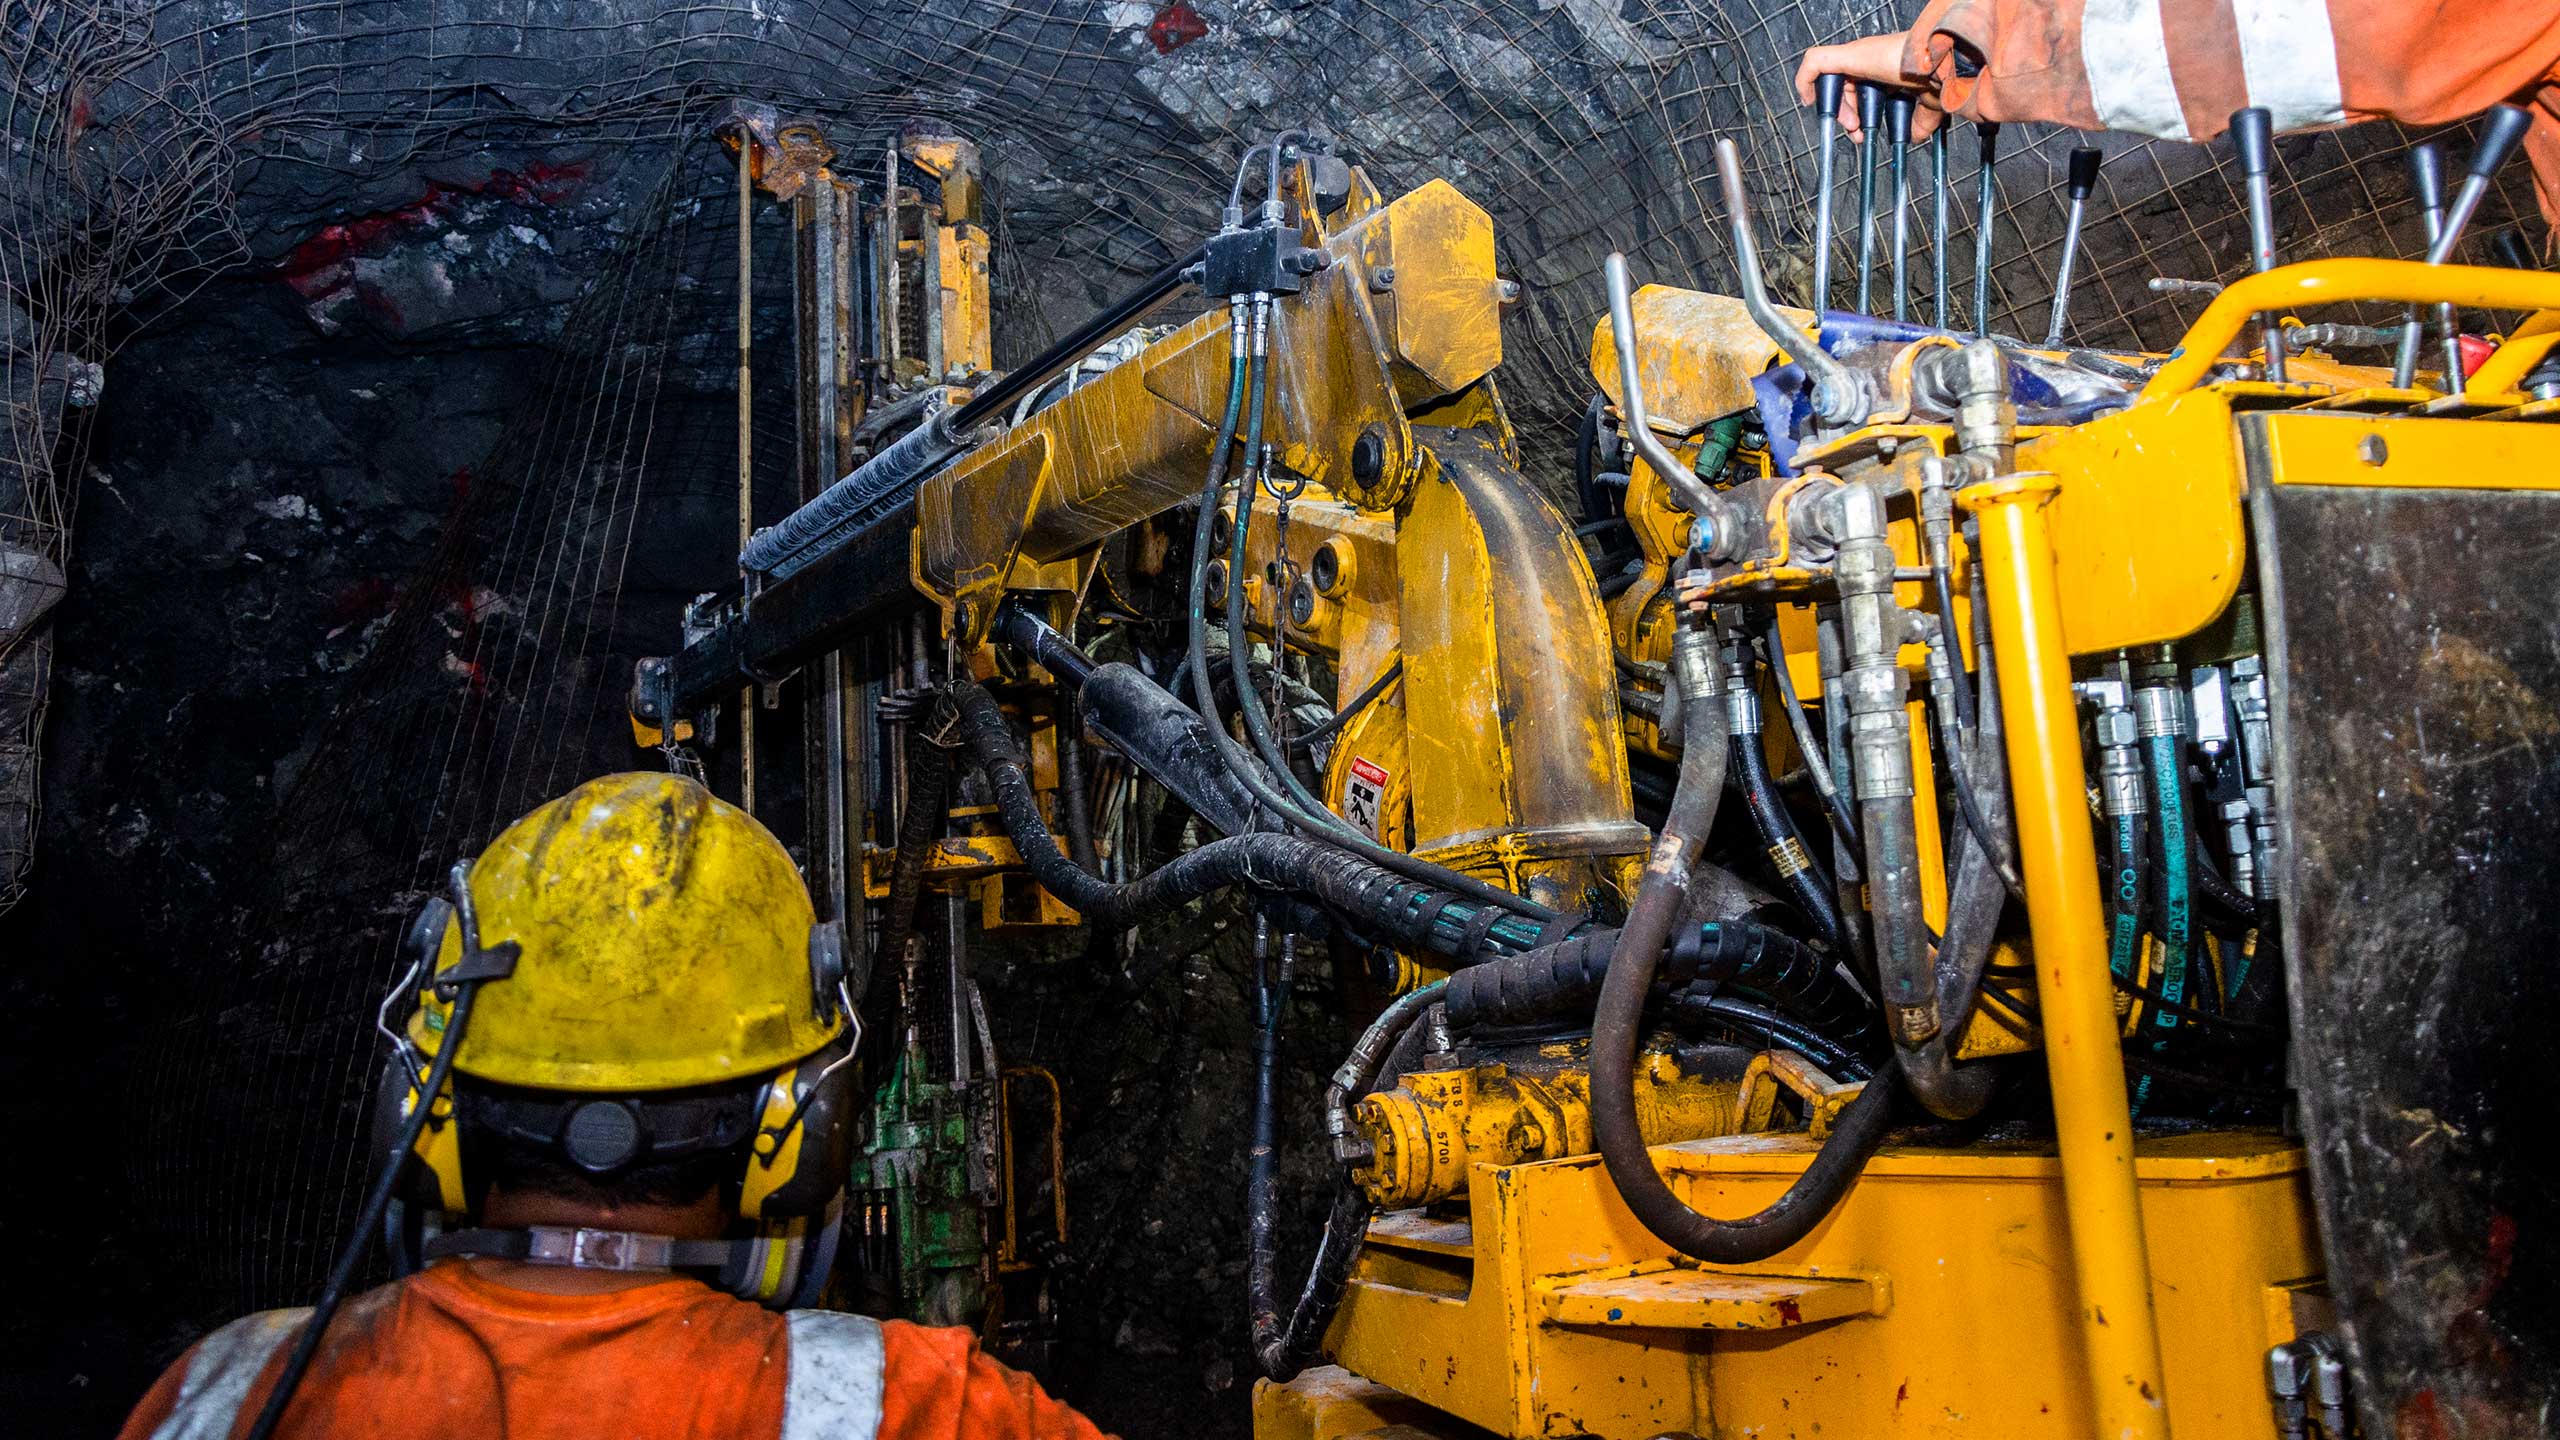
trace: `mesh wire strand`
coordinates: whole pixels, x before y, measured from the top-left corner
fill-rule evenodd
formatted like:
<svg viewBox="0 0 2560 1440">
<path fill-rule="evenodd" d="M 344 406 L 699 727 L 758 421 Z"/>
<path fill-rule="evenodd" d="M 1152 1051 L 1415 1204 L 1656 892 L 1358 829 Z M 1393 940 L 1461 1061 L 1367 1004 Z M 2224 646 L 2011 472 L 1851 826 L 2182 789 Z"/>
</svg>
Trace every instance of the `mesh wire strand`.
<svg viewBox="0 0 2560 1440">
<path fill-rule="evenodd" d="M 368 1159 L 359 1103 L 381 1058 L 369 1011 L 392 974 L 391 936 L 425 887 L 522 809 L 597 770 L 635 764 L 618 719 L 629 659 L 611 646 L 635 517 L 686 488 L 728 485 L 731 435 L 667 432 L 657 407 L 680 346 L 729 334 L 725 295 L 675 286 L 676 275 L 727 276 L 730 175 L 706 150 L 710 113 L 733 97 L 819 118 L 844 154 L 877 155 L 907 120 L 932 117 L 975 139 L 987 158 L 997 253 L 998 363 L 1018 362 L 1211 227 L 1231 164 L 1253 138 L 1299 123 L 1327 132 L 1390 194 L 1443 174 L 1493 214 L 1503 268 L 1525 286 L 1507 327 L 1503 387 L 1534 455 L 1552 462 L 1592 386 L 1587 357 L 1605 253 L 1626 249 L 1640 282 L 1731 288 L 1710 140 L 1737 137 L 1780 299 L 1803 300 L 1816 129 L 1789 92 L 1802 48 L 1898 24 L 1900 7 L 1785 0 L 1714 6 L 1635 0 L 1205 0 L 1097 5 L 1070 0 L 701 0 L 679 5 L 502 0 L 224 0 L 163 4 L 0 2 L 0 125 L 12 143 L 0 196 L 0 372 L 10 425 L 0 464 L 0 545 L 65 563 L 84 454 L 65 375 L 109 358 L 111 315 L 148 286 L 182 289 L 254 259 L 243 217 L 287 216 L 317 186 L 360 215 L 438 158 L 569 144 L 664 148 L 672 159 L 608 274 L 573 305 L 552 365 L 472 484 L 371 657 L 357 669 L 261 863 L 263 920 L 159 1027 L 143 1079 L 165 1097 L 137 1178 L 192 1205 L 156 1208 L 227 1306 L 303 1300 L 325 1267 Z M 2236 171 L 2226 149 L 2108 139 L 2069 332 L 2081 344 L 2172 344 L 2195 302 L 2146 290 L 2151 275 L 2232 279 L 2248 253 Z M 2284 256 L 2418 252 L 2400 132 L 2380 126 L 2285 141 L 2277 195 Z M 2011 126 L 2000 172 L 1992 325 L 2040 334 L 2060 223 L 2057 174 L 2071 134 Z M 0 908 L 10 903 L 31 859 L 42 630 L 17 641 L 23 700 L 0 683 Z M 1954 144 L 1956 318 L 1969 325 L 1973 146 L 1960 131 Z M 2532 214 L 2518 164 L 2474 225 L 2480 242 Z M 757 444 L 771 458 L 791 451 L 787 411 Z M 1856 265 L 1846 224 L 1835 269 L 1844 299 Z"/>
</svg>

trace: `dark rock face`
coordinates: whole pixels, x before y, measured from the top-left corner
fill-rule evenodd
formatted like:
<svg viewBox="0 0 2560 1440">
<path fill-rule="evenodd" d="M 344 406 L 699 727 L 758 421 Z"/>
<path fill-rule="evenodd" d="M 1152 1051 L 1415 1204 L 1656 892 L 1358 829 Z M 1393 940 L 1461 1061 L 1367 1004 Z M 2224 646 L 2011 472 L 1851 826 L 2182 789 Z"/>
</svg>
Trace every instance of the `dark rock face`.
<svg viewBox="0 0 2560 1440">
<path fill-rule="evenodd" d="M 734 533 L 731 184 L 706 128 L 729 97 L 820 116 L 858 175 L 903 120 L 931 115 L 979 142 L 996 215 L 998 363 L 1019 361 L 1212 226 L 1235 159 L 1252 140 L 1297 123 L 1322 127 L 1390 193 L 1443 174 L 1494 213 L 1503 267 L 1527 288 L 1507 322 L 1503 385 L 1533 457 L 1560 457 L 1584 396 L 1601 255 L 1626 247 L 1642 281 L 1727 285 L 1706 139 L 1742 132 L 1779 288 L 1801 272 L 1811 140 L 1783 92 L 1792 51 L 1870 17 L 1864 7 L 1464 0 L 1023 6 L 992 0 L 734 0 L 526 5 L 70 0 L 0 23 L 0 260 L 0 855 L 0 1120 L 22 1160 L 1 1183 L 31 1297 L 0 1322 L 0 1383 L 10 1410 L 103 1431 L 184 1343 L 242 1306 L 305 1301 L 352 1208 L 388 937 L 440 870 L 542 796 L 601 770 L 647 765 L 619 715 L 631 661 L 668 648 L 683 601 L 728 576 Z M 1241 1150 L 1250 1053 L 1240 917 L 1220 911 L 1115 944 L 994 945 L 980 962 L 1007 1059 L 1055 1068 L 1066 1087 L 1071 1230 L 1057 1387 L 1126 1434 L 1241 1433 L 1252 1374 L 1243 1339 Z M 2230 276 L 2246 255 L 2228 177 L 2203 150 L 2116 148 L 2091 225 L 2080 339 L 2171 341 L 2180 315 L 2141 287 L 2150 273 Z M 1358 1006 L 1311 960 L 1293 1021 L 1284 1126 L 1292 1276 L 1322 1208 L 1314 1103 Z M 2288 141 L 2287 254 L 2375 248 L 2370 209 L 2404 192 L 2365 176 L 2396 141 Z M 759 224 L 757 494 L 767 520 L 793 499 L 785 221 L 768 205 Z M 2040 324 L 2061 136 L 2012 135 L 1994 318 Z M 786 707 L 765 738 L 787 816 L 797 724 Z M 40 794 L 29 900 L 5 899 Z M 2509 225 L 2520 187 L 2482 225 Z"/>
</svg>

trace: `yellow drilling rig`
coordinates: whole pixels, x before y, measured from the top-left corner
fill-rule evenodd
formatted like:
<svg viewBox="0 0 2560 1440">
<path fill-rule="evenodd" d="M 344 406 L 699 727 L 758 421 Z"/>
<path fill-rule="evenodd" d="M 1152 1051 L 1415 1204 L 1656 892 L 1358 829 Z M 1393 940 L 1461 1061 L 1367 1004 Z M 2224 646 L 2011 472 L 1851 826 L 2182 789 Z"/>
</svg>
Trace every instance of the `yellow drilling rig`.
<svg viewBox="0 0 2560 1440">
<path fill-rule="evenodd" d="M 975 895 L 979 925 L 1129 925 L 1238 887 L 1258 906 L 1263 1036 L 1247 1186 L 1258 1437 L 2222 1436 L 2530 1433 L 2456 1427 L 2550 1403 L 2549 1324 L 2518 1281 L 2520 1219 L 2549 1209 L 2510 1151 L 2537 1111 L 2517 1076 L 2559 897 L 2545 875 L 2560 799 L 2545 768 L 2560 650 L 2543 591 L 2560 550 L 2560 276 L 2378 259 L 2268 266 L 2220 291 L 2170 354 L 2090 350 L 2047 344 L 1981 334 L 1938 324 L 1782 308 L 1765 293 L 1737 155 L 1718 143 L 1739 296 L 1641 287 L 1612 256 L 1572 519 L 1528 475 L 1497 377 L 1506 303 L 1490 218 L 1445 180 L 1388 199 L 1314 137 L 1290 132 L 1244 156 L 1218 233 L 1042 356 L 1007 373 L 914 373 L 862 462 L 745 544 L 739 587 L 696 605 L 678 651 L 639 666 L 632 713 L 646 743 L 705 745 L 742 691 L 795 678 L 836 707 L 812 734 L 813 854 L 898 1025 L 970 1025 L 964 968 L 940 1017 L 912 1000 L 918 937 Z M 1369 957 L 1384 1003 L 1332 1077 L 1323 1136 L 1277 1135 L 1271 1074 L 1301 940 Z M 1304 1280 L 1279 1275 L 1272 1147 L 1325 1145 L 1341 1180 Z M 1174 854 L 1146 854 L 1094 820 L 1142 786 L 1191 817 Z M 2469 365 L 2449 328 L 2455 308 L 2529 315 Z M 2355 302 L 2410 308 L 2405 326 L 2303 325 L 2297 312 Z M 2401 346 L 2397 365 L 2348 363 L 2352 343 Z M 1181 324 L 1147 322 L 1183 294 L 1209 302 Z"/>
</svg>

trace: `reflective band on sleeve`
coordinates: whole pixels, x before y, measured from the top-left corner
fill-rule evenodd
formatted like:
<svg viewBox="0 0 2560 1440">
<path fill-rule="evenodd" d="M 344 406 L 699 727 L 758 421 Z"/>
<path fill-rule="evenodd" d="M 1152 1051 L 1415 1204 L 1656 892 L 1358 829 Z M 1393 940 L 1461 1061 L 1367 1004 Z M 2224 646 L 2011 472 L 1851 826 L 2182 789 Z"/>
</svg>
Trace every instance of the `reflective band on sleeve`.
<svg viewBox="0 0 2560 1440">
<path fill-rule="evenodd" d="M 295 1336 L 312 1313 L 308 1308 L 264 1311 L 237 1319 L 203 1340 L 190 1360 L 176 1402 L 168 1418 L 152 1432 L 152 1440 L 228 1440 L 250 1389 L 280 1344 Z"/>
<path fill-rule="evenodd" d="M 879 1323 L 867 1317 L 829 1311 L 797 1310 L 787 1313 L 789 1340 L 786 1392 L 780 1440 L 876 1440 L 882 1417 L 884 1346 Z"/>
<path fill-rule="evenodd" d="M 2095 111 L 2106 128 L 2174 140 L 2191 138 L 2171 70 L 2160 0 L 2086 0 L 2081 36 L 2082 61 Z"/>
<path fill-rule="evenodd" d="M 2333 125 L 2345 121 L 2337 51 L 2327 0 L 2232 0 L 2249 105 L 2267 108 L 2277 133 Z"/>
</svg>

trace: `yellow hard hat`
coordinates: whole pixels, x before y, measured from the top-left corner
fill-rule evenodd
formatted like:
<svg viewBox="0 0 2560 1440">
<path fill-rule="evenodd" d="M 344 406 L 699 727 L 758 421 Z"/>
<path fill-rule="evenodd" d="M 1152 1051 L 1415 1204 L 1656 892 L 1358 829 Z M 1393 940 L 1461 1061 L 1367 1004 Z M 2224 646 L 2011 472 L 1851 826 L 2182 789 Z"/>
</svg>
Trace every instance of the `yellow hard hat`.
<svg viewBox="0 0 2560 1440">
<path fill-rule="evenodd" d="M 512 977 L 482 988 L 454 1069 L 482 1081 L 551 1090 L 632 1093 L 742 1080 L 789 1065 L 828 1044 L 844 1028 L 831 977 L 813 962 L 814 912 L 809 894 L 788 852 L 763 825 L 691 779 L 670 774 L 624 773 L 593 780 L 524 816 L 498 837 L 470 868 L 468 883 L 485 947 L 513 940 L 522 950 Z M 408 1029 L 413 1043 L 432 1056 L 451 1009 L 430 987 Z M 448 926 L 435 967 L 440 972 L 461 958 L 460 926 Z"/>
</svg>

